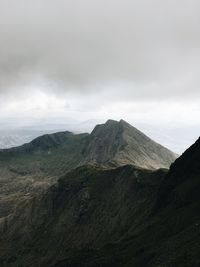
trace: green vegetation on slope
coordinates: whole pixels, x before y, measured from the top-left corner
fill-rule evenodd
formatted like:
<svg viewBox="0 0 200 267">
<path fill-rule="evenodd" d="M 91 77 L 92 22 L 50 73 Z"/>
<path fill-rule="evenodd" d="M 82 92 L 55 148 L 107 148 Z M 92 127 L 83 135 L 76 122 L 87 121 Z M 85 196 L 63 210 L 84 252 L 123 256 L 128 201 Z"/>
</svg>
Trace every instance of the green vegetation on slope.
<svg viewBox="0 0 200 267">
<path fill-rule="evenodd" d="M 199 188 L 200 182 L 200 140 L 199 140 L 174 163 L 168 173 L 164 170 L 146 170 L 129 165 L 118 168 L 106 170 L 96 166 L 83 166 L 73 170 L 59 179 L 58 183 L 51 187 L 39 197 L 30 199 L 20 204 L 13 214 L 1 220 L 0 261 L 2 267 L 24 267 L 28 266 L 33 267 L 39 266 L 44 267 L 159 267 L 200 267 L 200 214 L 199 210 L 200 204 Z"/>
<path fill-rule="evenodd" d="M 35 194 L 39 194 L 44 191 L 51 185 L 55 183 L 60 176 L 75 168 L 88 164 L 105 168 L 114 168 L 130 164 L 143 168 L 157 169 L 161 167 L 169 167 L 176 157 L 174 153 L 161 146 L 127 123 L 123 121 L 115 121 L 109 120 L 104 124 L 96 126 L 91 134 L 75 134 L 68 132 L 63 132 L 41 136 L 29 143 L 19 147 L 4 150 L 0 150 L 0 218 L 6 216 L 14 210 L 17 203 L 22 200 L 26 200 L 30 198 Z"/>
</svg>

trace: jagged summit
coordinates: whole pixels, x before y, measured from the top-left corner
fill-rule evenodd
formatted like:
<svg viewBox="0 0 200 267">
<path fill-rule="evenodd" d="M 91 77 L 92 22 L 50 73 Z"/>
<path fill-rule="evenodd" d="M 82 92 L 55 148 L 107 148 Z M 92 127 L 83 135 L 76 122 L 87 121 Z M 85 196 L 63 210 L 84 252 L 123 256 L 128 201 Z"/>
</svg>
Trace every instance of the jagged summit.
<svg viewBox="0 0 200 267">
<path fill-rule="evenodd" d="M 143 168 L 155 169 L 162 168 L 169 168 L 170 164 L 176 159 L 177 155 L 155 142 L 140 131 L 123 120 L 117 121 L 109 119 L 106 123 L 98 125 L 95 127 L 91 134 L 78 134 L 78 135 L 68 132 L 63 132 L 41 136 L 35 139 L 31 142 L 20 147 L 0 151 L 0 159 L 4 159 L 6 157 L 15 157 L 16 154 L 18 158 L 21 154 L 24 156 L 32 154 L 44 157 L 51 155 L 56 157 L 56 161 L 57 163 L 57 158 L 62 157 L 61 162 L 66 161 L 66 166 L 74 167 L 86 164 L 90 164 L 101 165 L 105 167 L 115 167 L 130 164 Z"/>
<path fill-rule="evenodd" d="M 116 130 L 118 128 L 123 126 L 123 124 L 129 124 L 124 121 L 121 120 L 119 121 L 114 120 L 110 119 L 105 122 L 106 123 L 96 125 L 91 133 L 92 136 L 100 133 L 101 133 L 102 135 L 103 131 L 107 131 Z"/>
<path fill-rule="evenodd" d="M 122 119 L 119 120 L 119 121 L 111 119 L 109 119 L 104 123 L 96 125 L 94 129 L 97 127 L 103 126 L 108 127 L 115 127 L 121 125 L 127 126 L 131 126 L 129 123 Z"/>
<path fill-rule="evenodd" d="M 156 169 L 159 168 L 168 168 L 172 162 L 176 159 L 177 155 L 152 140 L 140 131 L 123 120 L 117 121 L 113 120 L 109 120 L 105 123 L 96 126 L 92 132 L 90 137 L 90 141 L 87 147 L 85 161 L 90 162 L 97 164 L 109 164 L 114 166 L 118 166 L 122 165 L 131 164 L 144 168 Z"/>
</svg>

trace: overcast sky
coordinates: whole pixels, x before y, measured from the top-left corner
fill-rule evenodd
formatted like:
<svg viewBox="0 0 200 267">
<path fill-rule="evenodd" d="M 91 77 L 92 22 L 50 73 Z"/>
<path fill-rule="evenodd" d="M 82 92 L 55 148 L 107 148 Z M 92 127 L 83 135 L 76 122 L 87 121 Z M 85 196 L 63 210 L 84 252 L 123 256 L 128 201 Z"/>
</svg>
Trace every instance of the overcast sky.
<svg viewBox="0 0 200 267">
<path fill-rule="evenodd" d="M 199 136 L 200 127 L 200 0 L 76 0 L 0 0 L 0 122 L 10 117 L 14 118 L 21 123 L 27 119 L 31 122 L 34 118 L 46 119 L 52 122 L 57 118 L 66 123 L 72 120 L 81 122 L 86 120 L 103 121 L 109 118 L 118 119 L 122 118 L 139 127 L 154 138 L 180 153 Z"/>
</svg>

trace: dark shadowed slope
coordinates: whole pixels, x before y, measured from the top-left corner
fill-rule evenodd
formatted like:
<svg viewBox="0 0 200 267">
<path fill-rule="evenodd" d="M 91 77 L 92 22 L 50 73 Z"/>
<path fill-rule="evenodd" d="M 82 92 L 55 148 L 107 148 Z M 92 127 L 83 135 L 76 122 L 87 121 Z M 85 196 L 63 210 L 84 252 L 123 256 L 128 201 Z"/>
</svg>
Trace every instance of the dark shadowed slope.
<svg viewBox="0 0 200 267">
<path fill-rule="evenodd" d="M 66 266 L 86 266 L 87 256 L 84 258 L 85 262 L 79 259 L 87 252 L 93 256 L 101 249 L 108 246 L 108 252 L 115 243 L 117 246 L 121 239 L 127 239 L 131 238 L 133 234 L 138 234 L 142 231 L 144 224 L 151 212 L 151 207 L 153 206 L 158 185 L 158 181 L 164 175 L 165 171 L 150 171 L 137 169 L 131 166 L 127 166 L 109 170 L 102 170 L 95 167 L 85 166 L 77 169 L 69 173 L 59 180 L 58 184 L 50 188 L 47 193 L 43 194 L 40 198 L 35 198 L 20 205 L 13 215 L 6 219 L 2 219 L 2 235 L 0 251 L 0 260 L 1 266 L 31 266 L 51 267 L 64 259 Z M 105 263 L 110 261 L 111 255 L 105 255 Z M 95 263 L 93 266 L 102 266 Z M 76 260 L 78 265 L 74 265 Z"/>
<path fill-rule="evenodd" d="M 39 198 L 25 202 L 17 208 L 14 214 L 1 221 L 1 240 L 0 261 L 2 266 L 11 267 L 17 266 L 66 267 L 117 267 L 200 267 L 200 196 L 199 192 L 200 182 L 200 142 L 199 140 L 175 162 L 167 175 L 165 170 L 153 171 L 138 169 L 132 166 L 126 166 L 110 170 L 102 170 L 96 167 L 83 167 L 76 169 L 60 179 L 57 185 L 52 187 Z"/>
<path fill-rule="evenodd" d="M 159 192 L 157 204 L 157 208 L 159 209 L 168 206 L 172 201 L 174 206 L 181 206 L 185 207 L 186 203 L 188 206 L 190 203 L 198 203 L 200 200 L 200 138 L 191 147 L 184 152 L 182 156 L 175 161 L 171 166 L 168 174 L 161 184 Z M 200 202 L 199 205 L 200 208 Z"/>
</svg>

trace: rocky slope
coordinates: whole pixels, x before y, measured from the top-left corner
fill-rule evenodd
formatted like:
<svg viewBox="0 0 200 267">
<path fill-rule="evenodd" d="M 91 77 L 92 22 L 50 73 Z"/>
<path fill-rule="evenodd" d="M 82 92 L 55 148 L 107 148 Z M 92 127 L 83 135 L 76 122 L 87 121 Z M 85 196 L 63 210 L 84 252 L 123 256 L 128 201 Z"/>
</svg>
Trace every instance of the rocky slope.
<svg viewBox="0 0 200 267">
<path fill-rule="evenodd" d="M 10 149 L 0 150 L 0 217 L 8 215 L 14 208 L 16 203 L 22 200 L 30 198 L 33 194 L 37 194 L 44 190 L 57 181 L 58 177 L 67 172 L 77 167 L 87 164 L 100 166 L 104 168 L 111 168 L 131 164 L 137 167 L 151 169 L 164 168 L 168 168 L 177 156 L 172 152 L 151 140 L 142 133 L 124 121 L 119 122 L 110 120 L 104 124 L 96 126 L 91 134 L 75 134 L 68 132 L 61 132 L 42 136 L 35 139 L 31 142 L 22 146 Z"/>
<path fill-rule="evenodd" d="M 155 197 L 159 182 L 158 182 L 165 173 L 164 171 L 155 171 L 141 170 L 131 166 L 126 166 L 110 170 L 103 170 L 96 167 L 84 166 L 74 170 L 60 179 L 57 185 L 51 187 L 47 192 L 39 197 L 25 201 L 15 210 L 14 214 L 9 216 L 1 220 L 0 261 L 1 266 L 11 267 L 12 266 L 40 266 L 44 267 L 57 266 L 110 266 L 110 261 L 117 264 L 118 259 L 112 258 L 111 250 L 120 244 L 121 240 L 128 240 L 137 233 L 138 234 L 144 229 L 144 223 L 148 218 L 155 201 Z M 102 248 L 106 253 L 101 259 L 94 259 Z M 92 255 L 92 265 L 89 263 Z"/>
<path fill-rule="evenodd" d="M 200 139 L 180 157 L 171 167 L 168 173 L 164 170 L 153 171 L 134 167 L 130 165 L 108 170 L 92 166 L 84 166 L 76 169 L 59 179 L 58 184 L 51 187 L 39 197 L 28 200 L 19 205 L 13 214 L 1 220 L 0 259 L 1 266 L 12 267 L 16 266 L 45 267 L 95 267 L 99 266 L 104 267 L 196 267 L 200 266 L 200 197 L 199 193 L 200 185 Z"/>
<path fill-rule="evenodd" d="M 164 168 L 168 168 L 171 164 L 178 156 L 164 147 L 158 144 L 149 138 L 141 132 L 126 122 L 122 120 L 118 122 L 113 120 L 108 120 L 105 124 L 97 125 L 90 135 L 90 141 L 87 147 L 86 152 L 86 163 L 95 163 L 99 165 L 116 166 L 120 166 L 124 165 L 129 164 L 143 168 L 152 169 Z"/>
</svg>

